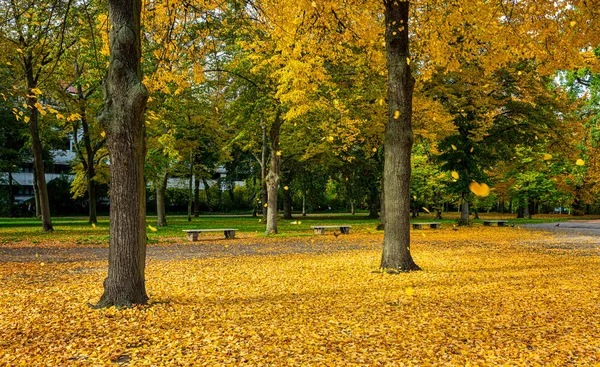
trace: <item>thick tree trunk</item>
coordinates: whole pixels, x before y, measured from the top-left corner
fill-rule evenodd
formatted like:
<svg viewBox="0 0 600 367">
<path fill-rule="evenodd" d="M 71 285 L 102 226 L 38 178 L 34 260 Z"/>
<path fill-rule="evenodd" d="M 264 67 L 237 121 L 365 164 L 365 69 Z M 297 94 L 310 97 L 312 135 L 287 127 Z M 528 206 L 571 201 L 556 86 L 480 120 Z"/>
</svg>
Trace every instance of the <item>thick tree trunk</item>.
<svg viewBox="0 0 600 367">
<path fill-rule="evenodd" d="M 530 201 L 529 197 L 526 197 L 524 201 L 523 210 L 523 214 L 524 218 L 531 219 L 530 205 Z"/>
<path fill-rule="evenodd" d="M 168 174 L 166 168 L 161 174 L 157 181 L 156 190 L 156 196 L 157 218 L 157 227 L 163 227 L 167 226 L 166 211 L 166 204 L 165 204 L 168 179 Z"/>
<path fill-rule="evenodd" d="M 384 178 L 385 182 L 385 204 L 384 241 L 380 267 L 389 272 L 404 272 L 421 269 L 413 260 L 410 251 L 410 198 L 411 150 L 413 142 L 412 124 L 412 97 L 414 86 L 414 79 L 411 74 L 408 60 L 409 56 L 409 36 L 408 29 L 409 1 L 384 0 L 385 10 L 385 22 L 386 26 L 385 37 L 387 56 L 388 80 L 388 121 L 385 132 Z"/>
<path fill-rule="evenodd" d="M 148 299 L 145 287 L 146 228 L 146 206 L 144 172 L 145 150 L 145 135 L 143 117 L 148 93 L 141 81 L 140 59 L 141 55 L 140 28 L 141 0 L 109 0 L 110 38 L 110 64 L 103 84 L 104 94 L 104 108 L 98 119 L 106 132 L 110 157 L 111 189 L 110 226 L 110 242 L 108 260 L 108 275 L 104 282 L 104 293 L 95 307 L 129 307 L 134 304 L 145 304 Z"/>
<path fill-rule="evenodd" d="M 271 147 L 270 158 L 269 171 L 266 178 L 267 192 L 268 199 L 267 204 L 266 229 L 265 234 L 276 234 L 277 232 L 278 187 L 280 179 L 281 161 L 279 150 L 279 145 L 280 131 L 282 123 L 280 111 L 278 110 L 270 130 L 270 143 Z"/>
<path fill-rule="evenodd" d="M 461 202 L 461 219 L 460 224 L 463 225 L 469 225 L 469 203 L 465 196 L 467 195 L 463 194 Z"/>
<path fill-rule="evenodd" d="M 28 124 L 31 137 L 31 145 L 34 163 L 34 174 L 36 178 L 38 186 L 37 194 L 39 199 L 39 209 L 41 216 L 43 231 L 53 231 L 52 223 L 49 204 L 49 200 L 45 177 L 45 171 L 42 152 L 42 144 L 39 136 L 38 123 L 38 110 L 35 106 L 38 102 L 37 98 L 35 93 L 31 92 L 32 89 L 37 87 L 37 80 L 34 78 L 32 58 L 30 54 L 25 60 L 26 74 L 28 85 L 29 96 L 27 99 L 28 106 L 30 110 L 30 120 Z"/>
</svg>

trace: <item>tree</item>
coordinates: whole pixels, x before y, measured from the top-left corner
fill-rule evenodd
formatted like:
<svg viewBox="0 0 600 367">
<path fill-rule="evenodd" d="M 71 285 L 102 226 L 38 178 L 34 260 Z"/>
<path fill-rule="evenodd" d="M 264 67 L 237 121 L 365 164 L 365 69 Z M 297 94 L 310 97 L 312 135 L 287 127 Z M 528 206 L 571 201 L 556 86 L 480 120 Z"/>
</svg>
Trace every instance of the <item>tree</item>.
<svg viewBox="0 0 600 367">
<path fill-rule="evenodd" d="M 28 123 L 31 139 L 31 147 L 33 155 L 35 180 L 38 188 L 36 193 L 39 198 L 39 205 L 42 221 L 42 227 L 44 231 L 53 231 L 52 225 L 42 152 L 43 148 L 40 136 L 40 116 L 47 113 L 46 109 L 40 102 L 40 95 L 44 93 L 39 89 L 52 73 L 68 45 L 65 41 L 70 17 L 71 0 L 32 1 L 26 0 L 14 0 L 0 5 L 1 9 L 5 14 L 6 21 L 0 22 L 0 36 L 3 41 L 11 44 L 9 56 L 14 63 L 9 61 L 10 65 L 19 71 L 15 74 L 24 79 L 18 82 L 25 84 L 23 89 L 15 85 L 15 92 L 26 101 L 25 105 L 26 115 L 22 118 Z"/>
<path fill-rule="evenodd" d="M 146 206 L 144 173 L 145 145 L 143 115 L 148 96 L 147 90 L 143 84 L 140 63 L 141 53 L 140 30 L 141 0 L 109 0 L 110 38 L 110 62 L 103 86 L 104 98 L 104 108 L 98 119 L 106 132 L 111 165 L 111 186 L 110 235 L 108 275 L 104 282 L 104 292 L 95 307 L 129 307 L 134 304 L 145 304 L 148 299 L 145 287 L 146 227 Z"/>
<path fill-rule="evenodd" d="M 410 224 L 409 219 L 410 201 L 411 152 L 413 141 L 413 135 L 411 126 L 412 118 L 412 97 L 415 81 L 410 71 L 409 36 L 409 1 L 384 0 L 385 11 L 385 39 L 387 54 L 388 82 L 388 122 L 386 127 L 384 144 L 385 148 L 384 165 L 384 198 L 385 202 L 384 239 L 380 268 L 389 272 L 405 272 L 421 269 L 412 258 L 410 251 Z"/>
<path fill-rule="evenodd" d="M 71 191 L 74 198 L 83 197 L 87 192 L 89 223 L 97 223 L 97 200 L 99 184 L 106 184 L 108 167 L 106 161 L 106 140 L 95 117 L 100 109 L 100 96 L 99 89 L 101 80 L 108 57 L 103 52 L 99 52 L 102 38 L 98 32 L 107 22 L 106 15 L 98 16 L 105 10 L 102 4 L 82 2 L 75 5 L 75 10 L 86 18 L 86 25 L 82 26 L 75 30 L 76 36 L 73 46 L 66 53 L 60 69 L 56 69 L 58 75 L 54 78 L 66 111 L 71 115 L 65 119 L 61 114 L 57 116 L 59 120 L 64 120 L 67 129 L 72 130 L 76 159 L 73 163 L 72 171 L 76 176 L 71 185 Z M 94 23 L 95 18 L 99 24 Z"/>
<path fill-rule="evenodd" d="M 24 147 L 27 140 L 27 126 L 21 122 L 18 122 L 5 101 L 0 100 L 0 172 L 7 173 L 8 191 L 7 211 L 2 213 L 2 215 L 12 215 L 14 212 L 14 197 L 13 174 L 25 161 L 26 155 L 24 151 Z"/>
</svg>

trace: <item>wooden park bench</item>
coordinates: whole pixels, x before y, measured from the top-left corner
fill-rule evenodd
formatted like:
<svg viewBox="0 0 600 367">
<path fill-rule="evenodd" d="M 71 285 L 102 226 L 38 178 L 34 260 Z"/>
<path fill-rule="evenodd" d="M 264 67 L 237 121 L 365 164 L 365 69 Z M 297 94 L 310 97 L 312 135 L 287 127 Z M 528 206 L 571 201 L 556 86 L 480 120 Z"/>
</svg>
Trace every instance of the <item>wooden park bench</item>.
<svg viewBox="0 0 600 367">
<path fill-rule="evenodd" d="M 204 232 L 223 232 L 226 239 L 227 238 L 235 238 L 235 233 L 238 229 L 195 229 L 191 230 L 182 230 L 187 233 L 187 239 L 191 241 L 197 241 L 198 239 L 199 233 Z"/>
<path fill-rule="evenodd" d="M 413 229 L 423 229 L 421 228 L 425 225 L 429 225 L 429 227 L 433 229 L 437 229 L 440 228 L 441 222 L 433 222 L 429 223 L 412 223 Z"/>
<path fill-rule="evenodd" d="M 325 233 L 325 229 L 330 228 L 335 228 L 339 229 L 342 234 L 349 234 L 351 226 L 349 225 L 341 225 L 339 226 L 311 226 L 316 234 L 323 234 Z"/>
<path fill-rule="evenodd" d="M 484 220 L 483 224 L 485 225 L 483 226 L 491 226 L 495 223 L 496 223 L 498 227 L 503 227 L 507 225 L 507 221 L 505 220 Z"/>
</svg>

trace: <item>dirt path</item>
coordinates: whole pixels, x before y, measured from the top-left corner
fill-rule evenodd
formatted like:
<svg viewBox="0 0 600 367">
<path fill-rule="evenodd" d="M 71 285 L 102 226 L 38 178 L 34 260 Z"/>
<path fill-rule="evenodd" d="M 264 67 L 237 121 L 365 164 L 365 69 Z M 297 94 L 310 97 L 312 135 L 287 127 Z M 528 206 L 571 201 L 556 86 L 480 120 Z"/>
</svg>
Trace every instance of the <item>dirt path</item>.
<svg viewBox="0 0 600 367">
<path fill-rule="evenodd" d="M 196 242 L 170 242 L 148 245 L 148 260 L 175 260 L 195 258 L 217 258 L 256 255 L 274 255 L 292 253 L 328 253 L 342 251 L 365 249 L 375 249 L 381 246 L 382 235 L 365 236 L 351 234 L 336 236 L 330 235 L 303 237 L 269 238 L 261 237 L 250 237 L 231 239 L 209 239 Z M 54 246 L 48 247 L 25 246 L 0 248 L 0 262 L 68 262 L 91 261 L 106 261 L 108 256 L 108 250 L 107 246 L 88 247 L 71 244 L 58 244 Z M 548 239 L 546 244 L 542 239 L 539 245 L 565 249 L 587 249 L 600 248 L 600 220 L 586 220 L 555 223 L 545 223 L 521 225 L 522 229 L 541 230 L 555 233 L 559 241 Z"/>
<path fill-rule="evenodd" d="M 214 258 L 255 255 L 271 255 L 291 253 L 326 253 L 342 251 L 373 248 L 380 245 L 381 240 L 377 236 L 367 239 L 351 235 L 337 236 L 337 237 L 325 235 L 317 237 L 275 238 L 256 238 L 203 240 L 195 242 L 156 244 L 150 244 L 147 249 L 147 255 L 149 260 L 175 260 L 195 258 Z M 32 247 L 0 248 L 0 262 L 67 262 L 90 261 L 106 261 L 108 256 L 108 247 L 83 247 L 69 246 L 49 248 Z"/>
<path fill-rule="evenodd" d="M 523 228 L 536 229 L 564 234 L 566 236 L 584 236 L 597 238 L 600 244 L 600 220 L 580 220 L 578 221 L 572 221 L 556 223 L 542 223 L 521 225 Z"/>
</svg>

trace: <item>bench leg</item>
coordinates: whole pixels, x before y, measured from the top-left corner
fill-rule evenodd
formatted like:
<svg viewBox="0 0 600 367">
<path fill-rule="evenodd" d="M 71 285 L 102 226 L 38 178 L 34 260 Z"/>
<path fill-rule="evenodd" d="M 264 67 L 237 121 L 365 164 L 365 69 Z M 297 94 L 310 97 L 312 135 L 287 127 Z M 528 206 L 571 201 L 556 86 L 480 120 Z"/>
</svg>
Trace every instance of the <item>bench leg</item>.
<svg viewBox="0 0 600 367">
<path fill-rule="evenodd" d="M 323 228 L 315 228 L 314 231 L 315 234 L 323 234 L 325 233 L 325 229 Z"/>
<path fill-rule="evenodd" d="M 350 230 L 350 228 L 348 227 L 340 227 L 340 232 L 343 234 L 349 234 Z"/>
<path fill-rule="evenodd" d="M 491 226 L 492 224 L 488 222 L 484 222 L 484 226 Z"/>
<path fill-rule="evenodd" d="M 235 231 L 224 231 L 225 238 L 235 238 Z"/>
<path fill-rule="evenodd" d="M 498 227 L 502 227 L 506 226 L 505 223 L 499 222 L 498 223 Z"/>
<path fill-rule="evenodd" d="M 422 225 L 420 224 L 413 224 L 413 229 L 422 229 Z"/>
<path fill-rule="evenodd" d="M 198 237 L 198 233 L 196 232 L 188 232 L 187 235 L 187 240 L 192 241 L 197 241 Z"/>
</svg>

